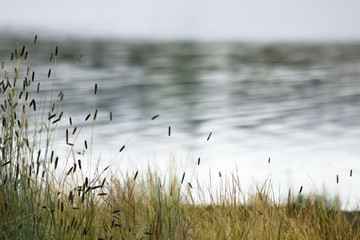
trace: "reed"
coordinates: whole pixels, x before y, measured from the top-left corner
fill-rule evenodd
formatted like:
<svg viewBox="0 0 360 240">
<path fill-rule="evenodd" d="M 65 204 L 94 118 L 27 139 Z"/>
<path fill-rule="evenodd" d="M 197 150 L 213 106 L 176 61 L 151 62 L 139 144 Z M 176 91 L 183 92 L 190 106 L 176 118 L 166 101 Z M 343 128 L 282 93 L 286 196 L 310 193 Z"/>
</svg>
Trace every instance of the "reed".
<svg viewBox="0 0 360 240">
<path fill-rule="evenodd" d="M 47 98 L 45 92 L 50 90 L 42 87 L 37 80 L 28 57 L 28 53 L 34 53 L 37 39 L 36 36 L 31 47 L 16 45 L 15 50 L 10 54 L 11 66 L 2 65 L 0 76 L 1 127 L 0 138 L 0 239 L 276 239 L 360 239 L 360 233 L 358 212 L 343 212 L 340 208 L 339 200 L 315 195 L 303 196 L 301 187 L 296 197 L 289 189 L 288 199 L 284 201 L 274 199 L 271 181 L 253 187 L 254 192 L 246 192 L 242 189 L 237 172 L 226 174 L 218 171 L 218 187 L 214 189 L 212 185 L 204 186 L 195 176 L 185 180 L 186 172 L 180 172 L 176 169 L 168 169 L 173 174 L 163 174 L 149 166 L 147 170 L 139 169 L 111 173 L 112 162 L 103 170 L 97 169 L 93 174 L 84 168 L 84 154 L 91 154 L 92 145 L 85 140 L 81 151 L 75 151 L 76 140 L 86 122 L 91 120 L 94 127 L 98 110 L 94 99 L 93 119 L 89 113 L 80 127 L 70 117 L 65 139 L 65 143 L 70 150 L 69 154 L 56 151 L 56 146 L 52 145 L 59 124 L 64 124 L 62 104 L 64 92 L 58 93 L 57 98 Z M 52 82 L 56 72 L 56 60 L 60 55 L 56 46 L 55 53 L 50 55 L 47 80 Z M 131 136 L 115 154 L 121 154 L 125 151 L 125 145 L 135 136 Z M 95 83 L 94 96 L 101 93 Z M 200 167 L 200 156 L 194 165 Z M 160 115 L 154 115 L 149 121 L 157 119 Z M 167 135 L 171 137 L 171 129 L 169 125 Z M 211 133 L 207 136 L 206 143 L 210 140 Z M 79 64 L 80 58 L 76 61 L 75 66 Z M 113 120 L 111 111 L 109 121 Z"/>
</svg>

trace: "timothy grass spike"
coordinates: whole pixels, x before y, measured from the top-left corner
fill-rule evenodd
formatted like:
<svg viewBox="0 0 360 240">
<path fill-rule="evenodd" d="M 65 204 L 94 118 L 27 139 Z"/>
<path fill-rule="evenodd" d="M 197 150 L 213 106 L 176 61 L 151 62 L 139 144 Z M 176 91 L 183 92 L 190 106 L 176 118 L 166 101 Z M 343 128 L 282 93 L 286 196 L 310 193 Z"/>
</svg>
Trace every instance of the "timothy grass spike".
<svg viewBox="0 0 360 240">
<path fill-rule="evenodd" d="M 185 172 L 184 171 L 181 181 L 181 183 L 182 185 L 185 177 Z"/>
<path fill-rule="evenodd" d="M 25 49 L 25 46 L 23 46 L 21 52 L 20 57 L 23 57 Z"/>
<path fill-rule="evenodd" d="M 209 141 L 212 134 L 212 132 L 210 132 L 210 134 L 208 136 L 207 141 Z"/>
<path fill-rule="evenodd" d="M 150 119 L 153 120 L 154 120 L 159 117 L 159 114 L 154 116 Z"/>
<path fill-rule="evenodd" d="M 124 150 L 125 146 L 126 145 L 123 145 L 120 150 L 119 152 L 122 152 Z"/>
<path fill-rule="evenodd" d="M 133 180 L 135 181 L 138 175 L 138 171 L 136 171 L 135 175 Z"/>
<path fill-rule="evenodd" d="M 98 110 L 96 108 L 93 119 L 95 122 L 96 119 Z"/>
</svg>

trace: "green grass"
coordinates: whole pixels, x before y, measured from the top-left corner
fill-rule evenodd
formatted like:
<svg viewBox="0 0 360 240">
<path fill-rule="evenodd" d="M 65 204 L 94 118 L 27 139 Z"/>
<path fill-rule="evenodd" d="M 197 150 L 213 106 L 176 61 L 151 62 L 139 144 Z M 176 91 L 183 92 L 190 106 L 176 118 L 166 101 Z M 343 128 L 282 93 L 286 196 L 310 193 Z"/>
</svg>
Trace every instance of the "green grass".
<svg viewBox="0 0 360 240">
<path fill-rule="evenodd" d="M 304 196 L 300 194 L 295 197 L 290 190 L 287 201 L 275 200 L 270 182 L 255 186 L 253 193 L 245 193 L 240 185 L 240 181 L 235 171 L 230 179 L 225 176 L 219 177 L 219 187 L 204 186 L 195 180 L 190 184 L 181 180 L 182 174 L 170 168 L 165 177 L 155 169 L 127 171 L 111 175 L 111 164 L 105 168 L 91 173 L 84 171 L 86 163 L 82 163 L 69 154 L 55 151 L 56 145 L 54 138 L 57 133 L 59 123 L 64 121 L 62 111 L 63 92 L 54 93 L 51 86 L 56 72 L 57 48 L 51 55 L 46 82 L 46 87 L 41 86 L 38 92 L 38 81 L 34 77 L 29 57 L 33 55 L 37 40 L 30 48 L 17 46 L 12 55 L 9 66 L 2 65 L 0 79 L 1 106 L 0 159 L 0 239 L 360 239 L 359 217 L 357 212 L 342 212 L 338 199 L 330 200 L 323 196 Z M 83 121 L 82 127 L 88 120 L 94 127 L 96 107 L 95 99 L 92 117 Z M 91 151 L 84 146 L 80 155 L 91 154 Z M 71 154 L 75 152 L 74 146 L 68 141 Z M 75 130 L 71 124 L 68 129 L 69 135 Z M 81 134 L 81 126 L 75 134 Z M 88 147 L 91 148 L 91 139 Z"/>
</svg>

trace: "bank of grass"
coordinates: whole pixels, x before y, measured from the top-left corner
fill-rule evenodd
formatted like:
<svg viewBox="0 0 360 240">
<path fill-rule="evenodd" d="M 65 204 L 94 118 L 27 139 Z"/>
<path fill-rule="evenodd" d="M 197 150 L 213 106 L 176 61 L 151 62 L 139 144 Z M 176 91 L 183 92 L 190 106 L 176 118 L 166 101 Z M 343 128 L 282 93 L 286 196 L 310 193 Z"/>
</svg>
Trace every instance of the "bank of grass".
<svg viewBox="0 0 360 240">
<path fill-rule="evenodd" d="M 244 193 L 236 172 L 231 176 L 219 176 L 219 181 L 223 181 L 219 188 L 207 187 L 195 181 L 189 182 L 184 181 L 183 173 L 179 173 L 170 169 L 165 177 L 154 169 L 111 174 L 111 164 L 94 172 L 85 171 L 84 156 L 90 154 L 91 141 L 82 143 L 80 147 L 70 140 L 69 136 L 77 136 L 86 122 L 95 122 L 97 112 L 95 104 L 91 114 L 84 117 L 84 122 L 75 128 L 70 118 L 65 138 L 70 151 L 66 154 L 55 151 L 54 141 L 59 123 L 64 122 L 62 108 L 63 92 L 53 93 L 51 88 L 58 54 L 58 47 L 50 55 L 48 72 L 44 75 L 46 88 L 40 85 L 28 59 L 33 53 L 36 43 L 36 38 L 30 49 L 17 45 L 11 55 L 9 65 L 2 63 L 0 85 L 1 111 L 0 156 L 0 239 L 360 239 L 360 233 L 357 212 L 347 213 L 341 211 L 339 202 L 322 196 L 311 196 L 295 195 L 290 191 L 287 201 L 275 200 L 270 181 L 254 187 L 253 193 Z M 125 146 L 119 148 L 118 154 L 122 154 Z M 95 85 L 94 96 L 98 93 Z"/>
</svg>

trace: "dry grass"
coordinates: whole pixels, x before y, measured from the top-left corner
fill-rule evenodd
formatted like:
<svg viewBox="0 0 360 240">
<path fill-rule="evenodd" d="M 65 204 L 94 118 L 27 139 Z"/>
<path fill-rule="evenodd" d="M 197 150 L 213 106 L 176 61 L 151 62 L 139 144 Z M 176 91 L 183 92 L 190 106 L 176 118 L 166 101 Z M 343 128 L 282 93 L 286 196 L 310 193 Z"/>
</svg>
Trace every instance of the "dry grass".
<svg viewBox="0 0 360 240">
<path fill-rule="evenodd" d="M 38 84 L 27 58 L 35 48 L 36 40 L 28 53 L 27 47 L 17 47 L 11 55 L 11 65 L 8 69 L 2 64 L 0 84 L 1 115 L 0 150 L 0 239 L 7 239 L 360 239 L 359 218 L 357 212 L 349 213 L 341 212 L 339 201 L 317 196 L 293 196 L 290 190 L 287 202 L 281 202 L 272 198 L 271 181 L 255 187 L 254 193 L 243 193 L 236 171 L 227 181 L 227 176 L 219 175 L 219 181 L 225 181 L 221 188 L 214 191 L 212 187 L 206 187 L 195 181 L 191 182 L 184 181 L 184 173 L 173 172 L 166 177 L 161 175 L 154 169 L 110 175 L 111 165 L 91 175 L 84 171 L 84 163 L 68 155 L 54 151 L 52 143 L 59 123 L 63 121 L 61 103 L 64 96 L 62 92 L 53 95 L 51 91 Z M 81 126 L 74 126 L 70 117 L 70 125 L 66 132 L 66 143 L 74 153 L 74 142 L 69 141 L 69 135 L 77 135 L 86 121 L 96 121 L 96 108 L 94 99 L 93 117 L 87 116 Z M 52 81 L 51 76 L 56 73 L 57 46 L 49 61 L 48 81 Z M 82 155 L 90 153 L 91 144 L 84 142 Z M 120 148 L 119 154 L 125 149 L 125 145 Z M 97 95 L 97 84 L 93 93 Z M 149 121 L 157 119 L 157 114 Z M 110 122 L 113 115 L 110 111 Z M 167 135 L 171 135 L 171 127 Z"/>
</svg>

